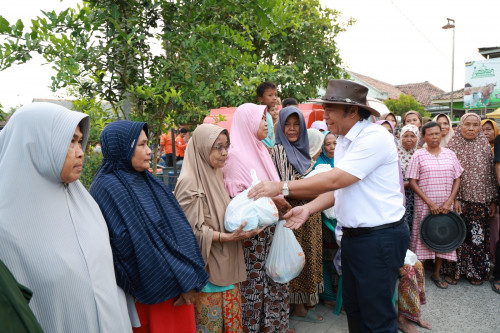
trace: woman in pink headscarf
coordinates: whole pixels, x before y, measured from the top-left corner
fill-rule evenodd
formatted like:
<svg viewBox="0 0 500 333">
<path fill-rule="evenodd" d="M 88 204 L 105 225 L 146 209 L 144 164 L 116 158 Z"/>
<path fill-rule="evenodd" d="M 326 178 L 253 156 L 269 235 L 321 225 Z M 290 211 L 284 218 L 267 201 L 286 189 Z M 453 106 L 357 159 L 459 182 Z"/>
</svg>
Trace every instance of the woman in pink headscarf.
<svg viewBox="0 0 500 333">
<path fill-rule="evenodd" d="M 247 273 L 247 280 L 241 283 L 243 323 L 244 332 L 289 332 L 289 305 L 290 299 L 288 284 L 280 284 L 275 282 L 265 274 L 264 265 L 270 249 L 271 242 L 274 232 L 274 227 L 268 227 L 254 237 L 245 240 L 243 244 Z M 249 187 L 252 181 L 250 173 L 251 168 L 255 170 L 259 179 L 264 180 L 279 181 L 280 179 L 266 146 L 260 141 L 267 136 L 266 106 L 248 103 L 240 106 L 235 110 L 230 133 L 230 146 L 226 164 L 223 169 L 224 180 L 226 189 L 232 198 Z M 280 198 L 273 198 L 279 209 L 283 207 L 284 199 L 281 195 Z"/>
</svg>

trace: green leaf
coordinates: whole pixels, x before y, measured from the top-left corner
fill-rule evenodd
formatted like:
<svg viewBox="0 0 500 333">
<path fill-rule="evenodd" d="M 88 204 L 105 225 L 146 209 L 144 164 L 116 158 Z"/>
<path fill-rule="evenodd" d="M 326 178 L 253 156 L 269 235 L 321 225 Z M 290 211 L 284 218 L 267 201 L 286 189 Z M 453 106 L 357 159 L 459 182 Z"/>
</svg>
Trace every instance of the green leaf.
<svg viewBox="0 0 500 333">
<path fill-rule="evenodd" d="M 0 33 L 10 33 L 11 31 L 10 25 L 8 21 L 3 17 L 0 14 Z"/>
</svg>

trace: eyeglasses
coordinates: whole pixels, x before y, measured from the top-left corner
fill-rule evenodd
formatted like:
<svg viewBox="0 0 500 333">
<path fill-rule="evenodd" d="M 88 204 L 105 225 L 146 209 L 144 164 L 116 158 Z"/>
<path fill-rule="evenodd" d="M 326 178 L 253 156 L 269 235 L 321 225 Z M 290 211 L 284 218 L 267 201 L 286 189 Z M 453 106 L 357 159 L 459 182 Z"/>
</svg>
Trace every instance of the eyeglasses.
<svg viewBox="0 0 500 333">
<path fill-rule="evenodd" d="M 228 144 L 226 145 L 220 144 L 217 145 L 212 147 L 213 150 L 218 150 L 221 155 L 224 149 L 227 153 L 228 152 L 230 145 Z"/>
</svg>

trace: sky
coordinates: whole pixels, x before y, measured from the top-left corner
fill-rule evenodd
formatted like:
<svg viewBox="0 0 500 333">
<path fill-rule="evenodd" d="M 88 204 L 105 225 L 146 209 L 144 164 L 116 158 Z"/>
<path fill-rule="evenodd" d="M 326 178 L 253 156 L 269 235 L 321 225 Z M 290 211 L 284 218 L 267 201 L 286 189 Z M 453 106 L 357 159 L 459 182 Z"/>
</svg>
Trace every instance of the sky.
<svg viewBox="0 0 500 333">
<path fill-rule="evenodd" d="M 355 19 L 356 23 L 338 36 L 336 40 L 345 69 L 392 84 L 416 83 L 427 81 L 446 91 L 451 91 L 451 74 L 453 29 L 443 30 L 448 18 L 455 19 L 455 66 L 454 91 L 464 86 L 464 70 L 466 61 L 483 59 L 477 48 L 500 46 L 500 29 L 498 23 L 498 14 L 500 10 L 500 0 L 477 0 L 473 1 L 451 0 L 319 0 L 323 5 L 341 12 L 340 22 L 345 22 L 351 17 Z M 43 65 L 43 58 L 37 57 L 26 64 L 15 66 L 0 72 L 0 103 L 6 108 L 29 103 L 35 98 L 54 98 L 62 94 L 50 91 L 51 77 L 55 74 L 50 65 Z M 19 18 L 28 26 L 31 19 L 41 15 L 41 10 L 55 10 L 56 12 L 81 2 L 77 0 L 20 0 L 12 1 L 2 0 L 0 4 L 0 14 L 12 24 Z"/>
</svg>

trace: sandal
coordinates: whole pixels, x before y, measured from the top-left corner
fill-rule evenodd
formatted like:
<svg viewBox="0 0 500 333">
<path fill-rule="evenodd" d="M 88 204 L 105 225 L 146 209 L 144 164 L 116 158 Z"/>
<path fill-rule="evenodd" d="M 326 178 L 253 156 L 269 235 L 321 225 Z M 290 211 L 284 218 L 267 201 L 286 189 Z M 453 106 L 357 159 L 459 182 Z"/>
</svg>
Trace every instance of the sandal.
<svg viewBox="0 0 500 333">
<path fill-rule="evenodd" d="M 446 282 L 440 276 L 439 279 L 434 278 L 431 276 L 430 278 L 439 289 L 447 289 L 448 287 L 447 283 L 445 287 L 445 285 L 444 285 Z"/>
<path fill-rule="evenodd" d="M 456 279 L 452 278 L 449 276 L 445 276 L 444 280 L 450 285 L 457 285 L 457 281 L 458 282 Z"/>
<path fill-rule="evenodd" d="M 479 286 L 483 284 L 483 281 L 482 280 L 474 279 L 470 279 L 469 282 L 470 284 L 475 286 Z"/>
<path fill-rule="evenodd" d="M 290 318 L 291 320 L 308 322 L 315 323 L 319 323 L 323 322 L 323 318 L 321 316 L 321 319 L 318 319 L 316 311 L 312 310 L 308 310 L 306 316 L 297 316 L 291 315 Z"/>
<path fill-rule="evenodd" d="M 491 280 L 491 282 L 492 290 L 498 294 L 500 294 L 500 289 L 495 288 L 497 287 L 500 287 L 500 280 L 494 281 L 496 280 Z"/>
</svg>

